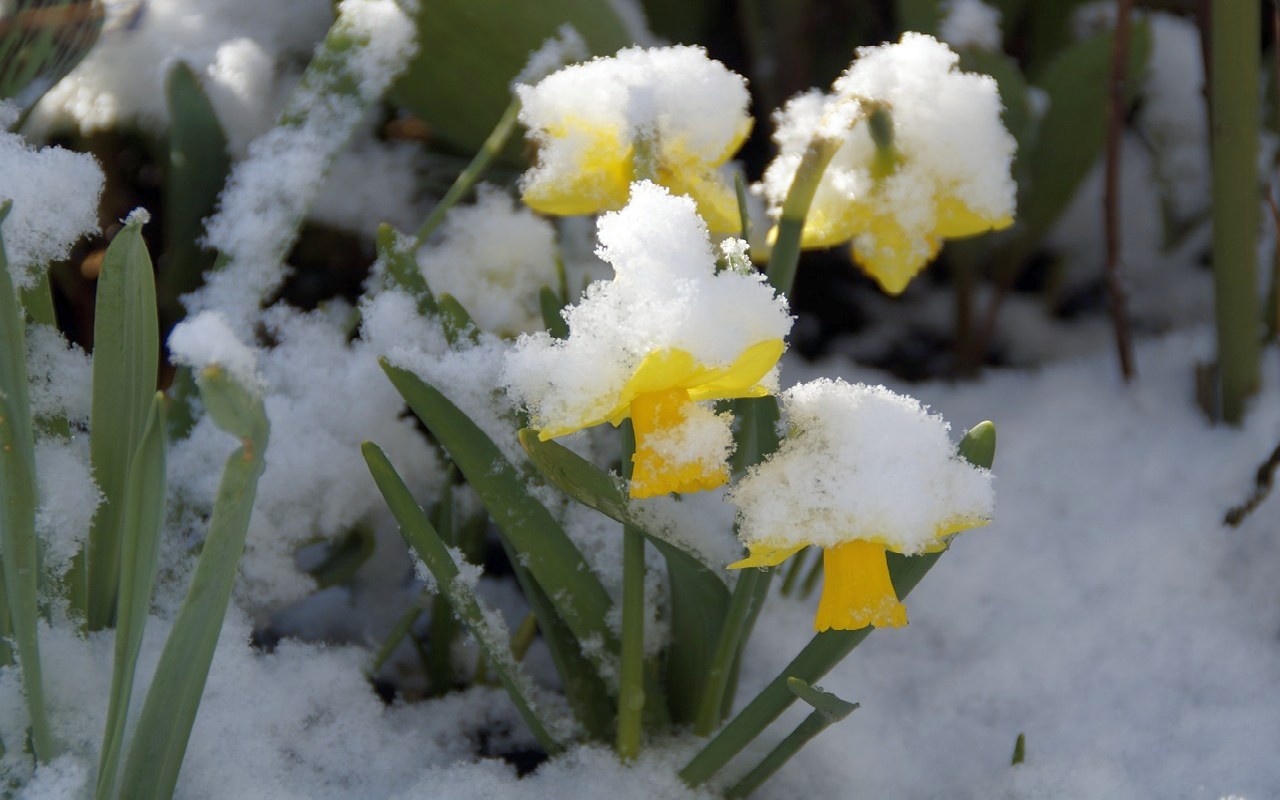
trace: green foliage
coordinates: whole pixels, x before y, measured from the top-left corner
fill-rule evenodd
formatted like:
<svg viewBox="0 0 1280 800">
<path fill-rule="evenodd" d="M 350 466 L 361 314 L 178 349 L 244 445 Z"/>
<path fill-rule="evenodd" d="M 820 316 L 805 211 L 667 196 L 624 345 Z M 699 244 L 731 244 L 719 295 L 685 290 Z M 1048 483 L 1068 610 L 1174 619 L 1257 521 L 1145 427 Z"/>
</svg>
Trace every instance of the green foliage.
<svg viewBox="0 0 1280 800">
<path fill-rule="evenodd" d="M 110 798 L 115 785 L 120 753 L 123 745 L 138 655 L 150 606 L 158 559 L 165 506 L 166 468 L 164 441 L 163 394 L 157 394 L 151 404 L 137 449 L 131 460 L 123 495 L 120 576 L 112 679 L 106 725 L 100 757 L 96 798 Z"/>
<path fill-rule="evenodd" d="M 168 167 L 165 178 L 165 254 L 160 263 L 158 294 L 161 308 L 170 322 L 181 317 L 178 297 L 197 288 L 204 272 L 212 268 L 216 256 L 198 245 L 203 235 L 203 220 L 214 213 L 218 195 L 230 170 L 227 141 L 213 107 L 193 70 L 185 62 L 177 62 L 170 70 L 165 87 L 169 114 Z"/>
<path fill-rule="evenodd" d="M 98 282 L 94 334 L 90 461 L 103 498 L 90 529 L 87 553 L 87 624 L 91 631 L 111 626 L 114 619 L 120 570 L 121 515 L 130 459 L 139 446 L 156 387 L 159 356 L 159 329 L 152 263 L 142 236 L 142 221 L 136 220 L 126 225 L 114 238 L 104 257 Z"/>
<path fill-rule="evenodd" d="M 261 398 L 239 384 L 219 367 L 208 367 L 197 378 L 201 396 L 216 425 L 242 441 L 225 462 L 207 534 L 188 591 L 166 641 L 139 718 L 115 797 L 132 800 L 171 798 L 196 715 L 243 550 L 259 477 L 265 468 L 264 455 L 268 441 L 268 424 Z"/>
<path fill-rule="evenodd" d="M 522 70 L 529 55 L 566 23 L 572 24 L 594 54 L 610 54 L 632 42 L 628 30 L 611 3 L 601 0 L 422 0 L 416 18 L 420 44 L 418 52 L 392 90 L 392 99 L 431 125 L 435 134 L 447 143 L 466 152 L 477 152 L 510 103 L 509 81 Z"/>
<path fill-rule="evenodd" d="M 9 263 L 0 234 L 0 556 L 3 560 L 2 585 L 5 615 L 0 616 L 0 634 L 12 639 L 20 665 L 31 723 L 31 744 L 39 762 L 51 760 L 57 753 L 46 711 L 38 637 L 38 581 L 40 573 L 39 546 L 35 532 L 36 490 L 33 425 L 31 416 L 25 355 L 24 319 L 9 273 Z M 8 663 L 12 656 L 8 643 L 0 648 L 0 665 Z M 7 200 L 0 207 L 0 231 L 12 205 Z"/>
</svg>

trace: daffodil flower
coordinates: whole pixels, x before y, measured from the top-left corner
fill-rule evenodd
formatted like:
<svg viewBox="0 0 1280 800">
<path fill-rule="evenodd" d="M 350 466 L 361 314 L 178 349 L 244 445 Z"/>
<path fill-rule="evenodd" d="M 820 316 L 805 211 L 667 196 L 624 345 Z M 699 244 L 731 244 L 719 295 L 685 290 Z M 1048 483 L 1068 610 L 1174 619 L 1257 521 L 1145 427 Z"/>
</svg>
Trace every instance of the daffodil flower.
<svg viewBox="0 0 1280 800">
<path fill-rule="evenodd" d="M 808 545 L 823 548 L 824 586 L 815 619 L 815 630 L 905 626 L 907 612 L 894 590 L 887 565 L 886 551 L 912 555 L 944 550 L 952 534 L 988 523 L 994 500 L 990 472 L 961 460 L 947 434 L 949 426 L 914 400 L 883 388 L 823 379 L 789 389 L 781 396 L 790 432 L 774 455 L 753 469 L 729 491 L 729 499 L 738 506 L 740 534 L 750 554 L 729 568 L 774 567 Z"/>
<path fill-rule="evenodd" d="M 766 172 L 762 188 L 775 214 L 779 212 L 805 148 L 830 117 L 861 120 L 848 127 L 818 186 L 802 233 L 801 246 L 808 248 L 829 247 L 850 242 L 854 261 L 888 293 L 898 295 L 935 256 L 945 239 L 965 238 L 1012 225 L 1016 190 L 1011 174 L 1015 142 L 1001 122 L 1001 102 L 995 81 L 989 77 L 957 71 L 958 55 L 928 35 L 906 33 L 900 43 L 859 49 L 857 58 L 835 84 L 831 94 L 811 92 L 795 97 L 776 115 L 779 155 Z M 877 108 L 883 131 L 875 136 L 870 116 Z"/>
<path fill-rule="evenodd" d="M 746 112 L 749 99 L 744 79 L 708 57 L 701 47 L 628 48 L 611 57 L 566 67 L 533 85 L 516 86 L 521 105 L 520 119 L 538 148 L 537 163 L 522 180 L 523 199 L 535 211 L 553 215 L 584 215 L 619 209 L 626 204 L 632 182 L 647 177 L 677 193 L 692 197 L 711 230 L 725 234 L 740 228 L 735 192 L 720 168 L 737 152 L 750 132 L 753 122 Z M 649 175 L 637 174 L 636 161 L 646 162 Z"/>
<path fill-rule="evenodd" d="M 729 415 L 716 415 L 708 402 L 728 398 L 763 396 L 776 387 L 775 367 L 791 324 L 786 304 L 759 275 L 729 270 L 718 272 L 706 225 L 689 198 L 675 196 L 656 184 L 642 181 L 631 188 L 631 201 L 620 211 L 605 215 L 598 223 L 599 254 L 615 268 L 615 278 L 591 284 L 581 301 L 564 312 L 570 336 L 560 341 L 544 333 L 522 336 L 506 359 L 503 378 L 510 394 L 529 410 L 531 424 L 545 440 L 607 422 L 616 425 L 631 418 L 637 440 L 630 495 L 640 497 L 713 488 L 727 482 L 732 439 Z"/>
</svg>

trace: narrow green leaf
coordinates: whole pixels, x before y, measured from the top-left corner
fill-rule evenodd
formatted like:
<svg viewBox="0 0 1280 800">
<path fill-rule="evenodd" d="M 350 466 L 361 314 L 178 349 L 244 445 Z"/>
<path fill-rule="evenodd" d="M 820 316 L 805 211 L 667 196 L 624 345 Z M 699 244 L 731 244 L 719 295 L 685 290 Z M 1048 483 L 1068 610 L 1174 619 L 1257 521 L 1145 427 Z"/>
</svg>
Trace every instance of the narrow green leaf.
<svg viewBox="0 0 1280 800">
<path fill-rule="evenodd" d="M 165 90 L 169 112 L 168 167 L 165 177 L 164 256 L 160 261 L 158 277 L 158 297 L 167 318 L 175 322 L 183 313 L 177 298 L 201 285 L 202 274 L 214 265 L 215 253 L 200 246 L 205 219 L 215 212 L 217 199 L 231 168 L 227 141 L 218 117 L 195 72 L 184 62 L 178 61 L 171 67 L 166 79 Z"/>
<path fill-rule="evenodd" d="M 789 677 L 787 681 L 787 687 L 796 696 L 807 703 L 817 711 L 822 713 L 834 722 L 845 718 L 857 708 L 858 704 L 846 701 L 831 693 L 823 691 L 796 677 Z"/>
<path fill-rule="evenodd" d="M 132 454 L 137 450 L 158 380 L 159 331 L 152 264 L 142 237 L 142 222 L 135 220 L 126 225 L 111 243 L 105 255 L 97 285 L 94 334 L 90 455 L 92 469 L 104 499 L 95 513 L 88 540 L 88 598 L 87 621 L 91 631 L 111 626 L 115 612 L 118 581 L 122 500 Z"/>
<path fill-rule="evenodd" d="M 773 775 L 810 741 L 832 724 L 842 720 L 858 708 L 858 704 L 845 701 L 830 693 L 824 692 L 793 676 L 787 680 L 788 689 L 794 694 L 816 708 L 799 726 L 762 759 L 760 763 L 725 793 L 726 800 L 748 796 Z"/>
<path fill-rule="evenodd" d="M 530 495 L 521 476 L 500 450 L 478 426 L 441 393 L 410 372 L 383 362 L 383 369 L 411 409 L 446 450 L 488 510 L 499 529 L 533 577 L 551 599 L 557 611 L 580 642 L 592 642 L 605 646 L 592 648 L 595 660 L 602 661 L 607 653 L 617 653 L 617 640 L 605 621 L 613 602 L 578 550 L 546 508 Z"/>
<path fill-rule="evenodd" d="M 554 339 L 568 339 L 569 332 L 568 325 L 561 313 L 563 305 L 559 296 L 549 287 L 543 286 L 539 293 L 539 299 L 540 309 L 544 324 L 547 330 Z"/>
<path fill-rule="evenodd" d="M 805 648 L 681 770 L 680 775 L 687 784 L 697 786 L 708 780 L 790 706 L 796 697 L 788 686 L 788 680 L 795 677 L 812 684 L 826 674 L 868 636 L 873 628 L 868 627 L 857 630 L 829 630 L 816 634 Z M 892 583 L 899 597 L 905 599 L 943 553 L 906 556 L 889 552 L 887 557 Z M 977 425 L 965 434 L 958 446 L 959 455 L 977 466 L 989 469 L 993 462 L 995 445 L 995 426 L 987 420 Z"/>
<path fill-rule="evenodd" d="M 615 712 L 613 696 L 593 663 L 584 654 L 580 645 L 546 593 L 519 560 L 518 554 L 504 538 L 502 544 L 522 592 L 538 622 L 538 628 L 549 651 L 563 690 L 575 717 L 590 739 L 605 742 L 613 735 Z"/>
<path fill-rule="evenodd" d="M 374 444 L 365 441 L 361 449 L 373 478 L 397 521 L 405 541 L 422 560 L 434 576 L 440 593 L 447 599 L 457 615 L 471 631 L 487 662 L 495 672 L 528 727 L 541 747 L 549 754 L 563 752 L 563 745 L 550 734 L 529 697 L 530 682 L 512 656 L 507 638 L 499 634 L 489 622 L 472 588 L 458 579 L 459 571 L 447 546 L 383 452 Z"/>
<path fill-rule="evenodd" d="M 221 427 L 225 419 L 236 423 L 236 430 L 227 431 L 241 439 L 241 445 L 227 458 L 223 471 L 207 533 L 188 591 L 161 654 L 132 739 L 116 797 L 131 800 L 166 800 L 172 797 L 230 597 L 247 533 L 259 478 L 264 470 L 269 427 L 261 399 L 245 391 L 229 391 L 231 380 L 223 369 L 209 368 L 202 371 L 197 381 L 207 409 L 216 395 L 224 406 L 222 414 L 212 418 Z M 245 408 L 230 408 L 235 398 L 242 398 Z"/>
<path fill-rule="evenodd" d="M 390 225 L 384 223 L 379 226 L 376 233 L 376 246 L 377 258 L 383 269 L 386 283 L 389 287 L 406 291 L 417 300 L 419 313 L 425 316 L 437 314 L 438 310 L 435 299 L 416 261 L 414 249 L 416 242 Z"/>
<path fill-rule="evenodd" d="M 1047 94 L 1049 105 L 1038 127 L 1032 151 L 1025 156 L 1029 162 L 1029 192 L 1019 200 L 1019 222 L 1034 242 L 1039 242 L 1064 210 L 1100 156 L 1105 140 L 1107 115 L 1110 100 L 1109 81 L 1113 36 L 1105 32 L 1072 45 L 1061 52 L 1040 75 L 1037 85 Z M 1150 29 L 1145 22 L 1135 21 L 1132 32 L 1127 73 L 1131 77 L 1127 88 L 1130 98 L 1145 70 L 1151 44 Z M 1058 4 L 1034 4 L 1036 8 Z"/>
<path fill-rule="evenodd" d="M 116 623 L 114 658 L 107 720 L 100 757 L 96 797 L 103 800 L 110 798 L 115 785 L 135 676 L 136 663 L 151 602 L 165 508 L 166 468 L 164 441 L 163 394 L 159 392 L 153 400 L 137 450 L 132 458 L 123 496 L 120 587 Z"/>
<path fill-rule="evenodd" d="M 1011 758 L 1011 766 L 1017 766 L 1025 762 L 1026 755 L 1025 746 L 1025 733 L 1021 732 L 1016 737 L 1014 749 Z"/>
<path fill-rule="evenodd" d="M 527 429 L 520 432 L 520 441 L 533 462 L 547 479 L 575 500 L 641 532 L 662 554 L 667 563 L 670 586 L 672 643 L 668 654 L 667 687 L 673 720 L 683 722 L 692 720 L 703 681 L 710 670 L 716 644 L 729 607 L 729 592 L 718 572 L 704 563 L 699 557 L 664 535 L 647 527 L 644 519 L 634 514 L 622 489 L 614 478 L 554 441 L 539 441 L 536 432 Z"/>
<path fill-rule="evenodd" d="M 327 544 L 323 559 L 316 565 L 306 570 L 315 582 L 318 588 L 323 589 L 350 581 L 358 570 L 372 555 L 376 546 L 376 539 L 373 531 L 363 526 L 358 525 L 345 533 L 341 538 Z"/>
<path fill-rule="evenodd" d="M 437 298 L 438 311 L 446 338 L 452 346 L 464 341 L 475 343 L 479 341 L 479 329 L 466 309 L 452 294 L 442 293 Z"/>
<path fill-rule="evenodd" d="M 31 722 L 31 742 L 37 760 L 45 764 L 57 754 L 45 707 L 38 637 L 39 547 L 35 532 L 36 488 L 34 433 L 29 400 L 25 347 L 24 316 L 11 280 L 3 238 L 0 233 L 0 552 L 3 556 L 3 587 L 6 597 L 8 624 L 22 670 L 23 685 Z M 11 201 L 0 204 L 0 224 L 9 213 Z"/>
</svg>

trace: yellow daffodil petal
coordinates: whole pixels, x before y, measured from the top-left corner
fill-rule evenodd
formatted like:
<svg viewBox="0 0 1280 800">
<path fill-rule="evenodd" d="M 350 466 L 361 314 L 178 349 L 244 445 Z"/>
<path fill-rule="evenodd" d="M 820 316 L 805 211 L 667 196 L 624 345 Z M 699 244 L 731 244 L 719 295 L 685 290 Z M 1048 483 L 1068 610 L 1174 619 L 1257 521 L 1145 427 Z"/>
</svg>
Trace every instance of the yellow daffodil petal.
<svg viewBox="0 0 1280 800">
<path fill-rule="evenodd" d="M 699 171 L 695 168 L 677 170 L 659 169 L 659 181 L 674 193 L 687 195 L 695 201 L 699 212 L 711 232 L 724 234 L 739 233 L 742 228 L 735 191 L 721 174 L 715 171 Z"/>
<path fill-rule="evenodd" d="M 854 540 L 824 549 L 824 585 L 814 624 L 815 630 L 857 630 L 868 626 L 883 627 L 901 627 L 907 624 L 906 609 L 896 595 L 888 570 L 885 546 L 863 540 Z"/>
<path fill-rule="evenodd" d="M 654 447 L 652 441 L 663 433 L 678 427 L 684 423 L 692 404 L 687 389 L 677 388 L 642 394 L 631 400 L 631 414 L 636 441 L 630 490 L 631 498 L 645 498 L 674 492 L 687 493 L 715 488 L 726 483 L 729 477 L 727 463 L 711 464 L 701 460 L 683 461 Z"/>
<path fill-rule="evenodd" d="M 941 240 L 932 236 L 923 241 L 913 240 L 893 217 L 885 215 L 872 217 L 863 235 L 854 239 L 852 250 L 854 261 L 879 284 L 882 290 L 891 295 L 901 294 L 909 283 L 936 256 Z"/>
<path fill-rule="evenodd" d="M 969 208 L 964 202 L 952 196 L 944 196 L 939 200 L 935 233 L 939 237 L 949 239 L 963 238 L 978 235 L 989 231 L 1002 229 L 1011 225 L 1013 221 L 1011 216 L 992 218 L 978 213 Z"/>
<path fill-rule="evenodd" d="M 678 347 L 647 354 L 619 394 L 618 403 L 606 417 L 575 428 L 588 427 L 606 419 L 616 426 L 629 416 L 632 400 L 640 395 L 678 388 L 686 390 L 693 401 L 763 396 L 769 392 L 760 382 L 774 366 L 786 347 L 781 339 L 761 341 L 747 348 L 728 367 L 707 367 L 697 362 L 692 354 Z"/>
<path fill-rule="evenodd" d="M 562 124 L 547 130 L 545 147 L 549 153 L 571 152 L 575 154 L 573 165 L 558 165 L 552 170 L 535 169 L 524 184 L 522 195 L 524 202 L 535 211 L 551 215 L 584 215 L 619 209 L 627 203 L 633 176 L 633 160 L 632 147 L 620 130 L 602 126 L 592 126 L 575 119 L 566 119 Z M 558 140 L 573 147 L 558 147 Z"/>
<path fill-rule="evenodd" d="M 807 544 L 780 547 L 767 544 L 757 543 L 748 546 L 749 556 L 746 558 L 728 565 L 728 569 L 761 568 L 777 566 L 794 554 L 805 548 Z"/>
</svg>

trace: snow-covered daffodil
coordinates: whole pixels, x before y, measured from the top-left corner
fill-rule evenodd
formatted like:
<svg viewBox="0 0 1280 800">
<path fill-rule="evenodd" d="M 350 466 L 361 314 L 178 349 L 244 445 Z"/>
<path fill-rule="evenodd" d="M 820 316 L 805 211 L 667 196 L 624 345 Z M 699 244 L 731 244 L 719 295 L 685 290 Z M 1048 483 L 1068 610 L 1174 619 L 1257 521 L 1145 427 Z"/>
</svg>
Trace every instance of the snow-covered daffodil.
<svg viewBox="0 0 1280 800">
<path fill-rule="evenodd" d="M 599 254 L 615 268 L 615 278 L 590 285 L 581 301 L 564 312 L 570 335 L 562 340 L 543 333 L 522 336 L 506 359 L 503 378 L 510 394 L 530 411 L 530 423 L 544 440 L 607 422 L 617 425 L 630 417 L 637 438 L 630 495 L 640 497 L 713 488 L 727 482 L 732 439 L 729 416 L 713 413 L 709 400 L 767 395 L 776 385 L 775 367 L 791 325 L 786 303 L 759 275 L 729 270 L 718 271 L 707 228 L 689 197 L 675 196 L 656 184 L 644 182 L 632 185 L 630 202 L 620 211 L 605 215 L 598 223 Z"/>
<path fill-rule="evenodd" d="M 990 473 L 961 459 L 948 436 L 948 424 L 912 399 L 881 388 L 822 379 L 790 389 L 781 396 L 790 432 L 774 454 L 753 469 L 730 490 L 729 497 L 738 507 L 740 535 L 750 554 L 730 568 L 774 567 L 808 545 L 823 548 L 824 585 L 815 620 L 815 630 L 897 627 L 907 624 L 906 610 L 892 585 L 885 552 L 913 555 L 944 550 L 951 535 L 990 521 L 994 498 Z"/>
<path fill-rule="evenodd" d="M 662 48 L 626 48 L 615 55 L 563 68 L 533 85 L 516 86 L 521 105 L 520 117 L 537 147 L 537 163 L 522 178 L 523 199 L 535 211 L 555 215 L 596 214 L 625 206 L 632 181 L 647 177 L 677 193 L 692 196 L 711 230 L 721 233 L 737 231 L 740 225 L 735 192 L 721 167 L 737 152 L 750 132 L 753 122 L 746 112 L 749 99 L 744 79 L 708 57 L 701 47 L 682 46 Z M 643 174 L 637 172 L 637 160 L 642 162 Z"/>
<path fill-rule="evenodd" d="M 818 186 L 803 229 L 801 244 L 809 249 L 851 243 L 853 259 L 888 293 L 897 295 L 936 256 L 942 242 L 1004 228 L 1013 223 L 1016 189 L 1011 173 L 1015 142 L 1001 122 L 1001 102 L 995 81 L 987 76 L 959 72 L 957 54 L 928 35 L 907 33 L 899 43 L 860 49 L 856 60 L 836 82 L 831 93 L 810 92 L 793 98 L 776 116 L 779 155 L 765 173 L 763 191 L 778 214 L 806 147 L 831 117 L 860 120 L 840 133 L 843 137 Z M 880 133 L 873 136 L 872 113 L 877 109 Z"/>
</svg>

